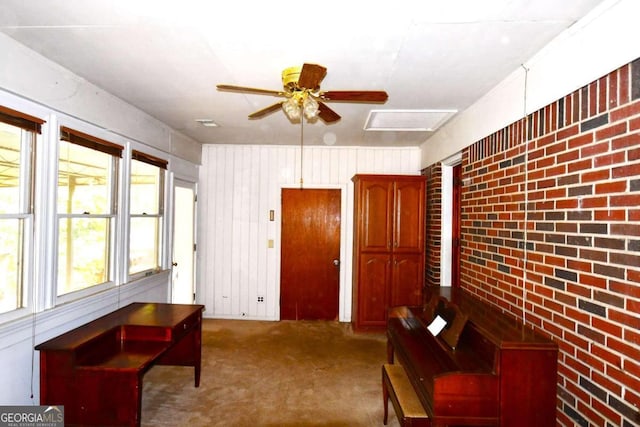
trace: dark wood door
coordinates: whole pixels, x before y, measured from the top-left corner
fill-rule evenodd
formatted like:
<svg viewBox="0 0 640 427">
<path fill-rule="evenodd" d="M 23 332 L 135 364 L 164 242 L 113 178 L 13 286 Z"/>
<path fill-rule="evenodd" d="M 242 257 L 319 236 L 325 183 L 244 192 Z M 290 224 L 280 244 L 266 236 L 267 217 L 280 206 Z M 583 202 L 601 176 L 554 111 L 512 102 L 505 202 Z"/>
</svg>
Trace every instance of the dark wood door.
<svg viewBox="0 0 640 427">
<path fill-rule="evenodd" d="M 285 320 L 336 320 L 338 316 L 340 253 L 341 191 L 332 189 L 282 189 L 282 215 L 281 242 L 280 319 Z"/>
<path fill-rule="evenodd" d="M 451 281 L 451 285 L 455 287 L 460 286 L 460 272 L 461 236 L 461 200 L 462 178 L 462 169 L 461 165 L 458 165 L 453 168 L 453 180 L 452 215 L 452 250 Z"/>
</svg>

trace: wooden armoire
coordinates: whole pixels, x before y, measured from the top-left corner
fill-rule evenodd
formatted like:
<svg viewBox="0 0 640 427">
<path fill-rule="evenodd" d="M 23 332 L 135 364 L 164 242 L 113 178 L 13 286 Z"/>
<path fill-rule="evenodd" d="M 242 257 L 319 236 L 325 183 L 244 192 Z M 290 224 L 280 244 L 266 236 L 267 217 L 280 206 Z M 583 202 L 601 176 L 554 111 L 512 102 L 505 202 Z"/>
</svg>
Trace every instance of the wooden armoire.
<svg viewBox="0 0 640 427">
<path fill-rule="evenodd" d="M 388 307 L 399 305 L 418 305 L 422 303 L 422 293 L 424 277 L 425 189 L 426 182 L 424 176 L 391 175 L 355 175 L 352 180 L 355 186 L 354 197 L 354 248 L 353 271 L 352 323 L 355 331 L 366 331 L 383 330 L 386 325 L 386 315 Z"/>
</svg>

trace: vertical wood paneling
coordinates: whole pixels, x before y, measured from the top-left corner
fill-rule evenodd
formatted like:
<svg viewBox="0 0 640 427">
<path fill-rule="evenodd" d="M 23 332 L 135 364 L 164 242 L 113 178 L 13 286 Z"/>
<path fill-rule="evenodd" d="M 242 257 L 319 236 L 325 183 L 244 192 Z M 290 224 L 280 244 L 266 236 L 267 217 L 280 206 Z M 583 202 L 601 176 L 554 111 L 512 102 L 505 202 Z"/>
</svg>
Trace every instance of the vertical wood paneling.
<svg viewBox="0 0 640 427">
<path fill-rule="evenodd" d="M 254 146 L 208 145 L 203 148 L 203 164 L 200 171 L 200 193 L 203 201 L 200 205 L 200 250 L 198 300 L 207 306 L 205 316 L 212 317 L 275 320 L 279 318 L 280 235 L 281 188 L 299 186 L 300 172 L 300 146 Z M 420 151 L 416 148 L 353 148 L 304 146 L 303 170 L 305 186 L 343 189 L 341 260 L 340 320 L 349 321 L 351 313 L 351 280 L 353 209 L 353 193 L 352 176 L 359 172 L 420 174 Z M 269 221 L 269 212 L 272 208 L 275 212 L 275 221 Z M 268 239 L 274 239 L 274 248 L 268 248 Z M 264 297 L 264 302 L 258 302 L 258 296 Z"/>
</svg>

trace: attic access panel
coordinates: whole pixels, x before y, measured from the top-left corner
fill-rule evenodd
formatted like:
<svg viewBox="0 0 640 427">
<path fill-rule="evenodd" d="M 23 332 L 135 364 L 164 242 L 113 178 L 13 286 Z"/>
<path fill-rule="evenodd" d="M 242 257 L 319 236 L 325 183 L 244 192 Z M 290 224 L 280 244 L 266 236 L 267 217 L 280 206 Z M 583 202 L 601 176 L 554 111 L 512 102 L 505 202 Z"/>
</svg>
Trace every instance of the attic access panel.
<svg viewBox="0 0 640 427">
<path fill-rule="evenodd" d="M 371 131 L 413 131 L 432 132 L 436 130 L 450 119 L 458 111 L 446 109 L 440 110 L 422 109 L 424 110 L 371 110 L 365 123 L 364 130 Z"/>
</svg>

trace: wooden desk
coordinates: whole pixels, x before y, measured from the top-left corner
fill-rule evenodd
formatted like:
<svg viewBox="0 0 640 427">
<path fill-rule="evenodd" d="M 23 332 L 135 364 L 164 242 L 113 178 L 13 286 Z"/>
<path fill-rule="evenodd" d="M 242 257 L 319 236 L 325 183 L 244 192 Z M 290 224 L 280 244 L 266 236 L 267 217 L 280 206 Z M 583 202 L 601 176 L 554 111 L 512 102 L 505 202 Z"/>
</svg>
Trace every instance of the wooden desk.
<svg viewBox="0 0 640 427">
<path fill-rule="evenodd" d="M 65 425 L 139 426 L 141 421 L 142 377 L 154 365 L 194 366 L 194 386 L 199 387 L 201 366 L 201 331 L 203 306 L 153 303 L 134 303 L 36 346 L 36 350 L 40 351 L 40 405 L 65 405 Z"/>
</svg>

